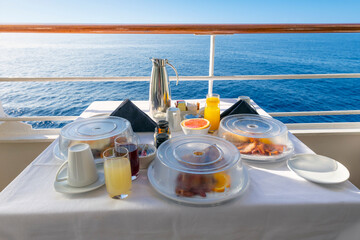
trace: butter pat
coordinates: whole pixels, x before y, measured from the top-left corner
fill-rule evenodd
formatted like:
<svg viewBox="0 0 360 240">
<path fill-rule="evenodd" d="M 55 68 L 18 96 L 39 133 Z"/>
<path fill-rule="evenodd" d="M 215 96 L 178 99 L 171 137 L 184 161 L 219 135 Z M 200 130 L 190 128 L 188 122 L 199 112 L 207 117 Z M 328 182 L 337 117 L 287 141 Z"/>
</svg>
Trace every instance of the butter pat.
<svg viewBox="0 0 360 240">
<path fill-rule="evenodd" d="M 181 109 L 179 110 L 182 111 L 186 111 L 187 109 L 186 104 L 184 100 L 181 100 L 177 101 L 177 108 Z"/>
</svg>

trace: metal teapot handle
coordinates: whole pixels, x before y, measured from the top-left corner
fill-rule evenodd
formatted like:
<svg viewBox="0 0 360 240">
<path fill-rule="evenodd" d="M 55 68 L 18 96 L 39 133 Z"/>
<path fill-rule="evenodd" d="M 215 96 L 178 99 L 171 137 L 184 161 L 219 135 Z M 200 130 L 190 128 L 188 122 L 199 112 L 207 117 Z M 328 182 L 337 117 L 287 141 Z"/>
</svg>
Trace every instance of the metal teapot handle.
<svg viewBox="0 0 360 240">
<path fill-rule="evenodd" d="M 176 85 L 178 85 L 179 79 L 179 78 L 176 68 L 166 60 L 166 64 L 167 64 L 175 71 L 177 80 Z"/>
</svg>

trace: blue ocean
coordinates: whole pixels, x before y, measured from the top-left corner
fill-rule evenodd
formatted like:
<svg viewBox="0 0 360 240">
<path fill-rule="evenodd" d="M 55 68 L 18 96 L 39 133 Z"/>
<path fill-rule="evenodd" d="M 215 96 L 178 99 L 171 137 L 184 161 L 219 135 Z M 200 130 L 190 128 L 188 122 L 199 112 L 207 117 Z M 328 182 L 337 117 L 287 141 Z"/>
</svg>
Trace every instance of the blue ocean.
<svg viewBox="0 0 360 240">
<path fill-rule="evenodd" d="M 97 77 L 142 76 L 150 76 L 152 64 L 149 58 L 167 58 L 177 69 L 181 76 L 208 75 L 210 37 L 190 35 L 108 35 L 54 34 L 0 34 L 0 77 Z M 303 74 L 348 73 L 360 73 L 360 33 L 337 33 L 335 34 L 260 34 L 216 36 L 215 55 L 215 75 Z M 11 116 L 78 115 L 94 101 L 121 100 L 128 98 L 132 100 L 148 100 L 149 82 L 0 82 L 0 99 L 7 114 Z M 246 81 L 214 81 L 214 92 L 225 98 L 234 98 L 245 95 L 249 96 L 267 112 L 331 110 L 360 110 L 360 79 L 316 79 L 288 80 Z M 184 81 L 175 86 L 175 82 L 171 83 L 172 99 L 186 99 L 205 98 L 209 84 L 205 81 Z M 344 116 L 284 117 L 277 118 L 285 123 L 310 122 L 345 122 L 360 121 L 360 115 Z M 46 122 L 32 122 L 34 128 L 61 127 L 67 122 Z M 174 77 L 174 72 L 169 68 L 168 73 Z"/>
</svg>

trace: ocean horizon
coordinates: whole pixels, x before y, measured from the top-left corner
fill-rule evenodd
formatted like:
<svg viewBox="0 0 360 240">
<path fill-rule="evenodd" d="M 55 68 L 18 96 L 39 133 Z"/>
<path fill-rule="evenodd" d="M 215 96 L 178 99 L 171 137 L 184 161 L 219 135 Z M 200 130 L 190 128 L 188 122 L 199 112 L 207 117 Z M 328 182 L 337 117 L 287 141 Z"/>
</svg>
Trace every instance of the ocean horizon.
<svg viewBox="0 0 360 240">
<path fill-rule="evenodd" d="M 180 76 L 208 75 L 210 36 L 180 35 L 125 35 L 37 34 L 0 34 L 0 77 L 105 77 L 138 76 L 150 76 L 152 64 L 149 58 L 166 58 L 175 66 Z M 218 76 L 225 75 L 304 74 L 351 73 L 360 73 L 360 33 L 338 33 L 316 34 L 266 34 L 224 35 L 216 36 L 214 74 Z M 148 100 L 149 82 L 0 82 L 0 97 L 5 113 L 11 116 L 80 115 L 93 101 L 122 100 L 129 98 L 133 100 Z M 267 112 L 345 110 L 358 110 L 360 95 L 357 90 L 360 86 L 359 79 L 308 79 L 290 80 L 242 81 L 214 81 L 213 92 L 219 93 L 222 98 L 236 98 L 240 96 L 249 96 Z M 178 86 L 171 82 L 172 99 L 191 99 L 204 98 L 208 90 L 208 81 L 180 81 Z M 312 122 L 351 122 L 360 121 L 360 117 L 356 115 L 343 116 L 283 117 L 277 119 L 285 123 Z M 62 127 L 66 122 L 31 122 L 34 128 Z M 172 69 L 168 68 L 169 76 L 175 75 Z"/>
</svg>

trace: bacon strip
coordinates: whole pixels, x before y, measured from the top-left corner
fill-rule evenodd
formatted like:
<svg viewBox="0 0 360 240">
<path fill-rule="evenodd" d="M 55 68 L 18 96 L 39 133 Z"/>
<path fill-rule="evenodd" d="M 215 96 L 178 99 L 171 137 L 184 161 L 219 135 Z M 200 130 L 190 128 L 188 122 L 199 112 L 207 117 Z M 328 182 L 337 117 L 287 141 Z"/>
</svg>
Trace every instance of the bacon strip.
<svg viewBox="0 0 360 240">
<path fill-rule="evenodd" d="M 267 156 L 277 155 L 282 153 L 286 147 L 285 145 L 277 144 L 267 144 L 259 141 L 259 140 L 251 138 L 247 142 L 239 143 L 235 143 L 235 146 L 239 149 L 240 153 L 245 154 L 255 154 Z"/>
</svg>

